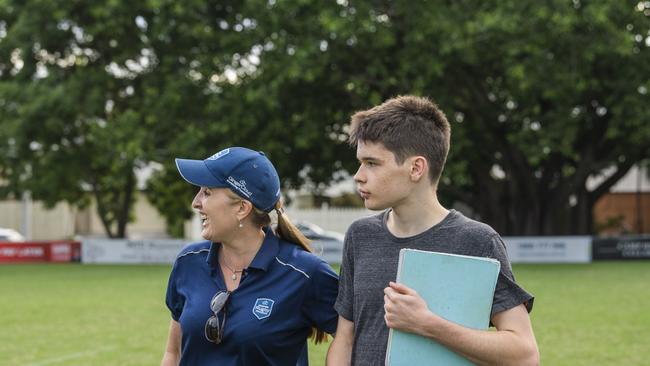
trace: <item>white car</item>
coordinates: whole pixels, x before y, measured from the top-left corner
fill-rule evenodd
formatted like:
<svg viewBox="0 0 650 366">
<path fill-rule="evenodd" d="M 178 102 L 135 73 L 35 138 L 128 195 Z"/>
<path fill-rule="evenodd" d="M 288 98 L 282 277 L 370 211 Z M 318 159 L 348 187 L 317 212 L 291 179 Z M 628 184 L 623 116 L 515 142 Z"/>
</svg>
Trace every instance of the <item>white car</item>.
<svg viewBox="0 0 650 366">
<path fill-rule="evenodd" d="M 25 241 L 25 238 L 18 232 L 12 229 L 4 228 L 0 228 L 0 242 L 20 242 Z"/>
<path fill-rule="evenodd" d="M 340 265 L 342 258 L 343 245 L 344 239 L 344 235 L 341 233 L 325 230 L 314 224 L 300 221 L 295 223 L 296 227 L 309 239 L 311 240 L 311 245 L 314 250 L 315 254 L 319 255 L 322 259 L 332 264 L 336 263 Z"/>
</svg>

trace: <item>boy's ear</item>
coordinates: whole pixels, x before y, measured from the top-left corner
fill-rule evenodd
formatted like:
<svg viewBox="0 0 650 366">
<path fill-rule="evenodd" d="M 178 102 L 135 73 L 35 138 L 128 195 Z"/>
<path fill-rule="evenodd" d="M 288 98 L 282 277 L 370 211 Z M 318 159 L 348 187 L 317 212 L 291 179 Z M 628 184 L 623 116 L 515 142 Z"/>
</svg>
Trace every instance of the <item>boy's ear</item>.
<svg viewBox="0 0 650 366">
<path fill-rule="evenodd" d="M 427 174 L 428 168 L 428 162 L 424 157 L 420 156 L 415 156 L 411 158 L 411 170 L 410 174 L 411 178 L 414 182 L 418 181 Z"/>
</svg>

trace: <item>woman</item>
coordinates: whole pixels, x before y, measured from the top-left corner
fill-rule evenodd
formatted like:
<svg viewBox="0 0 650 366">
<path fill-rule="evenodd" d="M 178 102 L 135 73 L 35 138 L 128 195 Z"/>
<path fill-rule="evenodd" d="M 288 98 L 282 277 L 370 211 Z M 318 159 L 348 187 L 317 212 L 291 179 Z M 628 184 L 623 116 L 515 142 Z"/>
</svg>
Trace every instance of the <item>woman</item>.
<svg viewBox="0 0 650 366">
<path fill-rule="evenodd" d="M 338 277 L 326 263 L 311 253 L 308 241 L 284 214 L 280 199 L 280 182 L 275 168 L 263 153 L 239 147 L 230 147 L 204 160 L 176 159 L 177 168 L 184 179 L 200 188 L 191 205 L 200 213 L 204 241 L 186 246 L 176 258 L 169 280 L 166 301 L 172 317 L 167 345 L 162 365 L 308 365 L 306 339 L 312 336 L 317 343 L 336 330 L 337 314 L 333 307 L 338 290 Z M 278 225 L 275 233 L 271 230 L 269 212 L 277 211 Z"/>
</svg>

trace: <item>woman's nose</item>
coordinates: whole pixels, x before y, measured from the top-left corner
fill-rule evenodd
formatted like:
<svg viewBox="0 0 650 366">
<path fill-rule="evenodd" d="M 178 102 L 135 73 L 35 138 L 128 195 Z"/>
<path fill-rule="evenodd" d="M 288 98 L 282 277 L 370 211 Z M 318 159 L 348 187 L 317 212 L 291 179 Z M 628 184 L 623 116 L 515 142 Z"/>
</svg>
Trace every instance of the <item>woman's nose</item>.
<svg viewBox="0 0 650 366">
<path fill-rule="evenodd" d="M 194 197 L 192 203 L 192 207 L 195 209 L 199 209 L 201 208 L 200 199 L 199 201 L 199 196 L 201 192 L 198 192 Z"/>
</svg>

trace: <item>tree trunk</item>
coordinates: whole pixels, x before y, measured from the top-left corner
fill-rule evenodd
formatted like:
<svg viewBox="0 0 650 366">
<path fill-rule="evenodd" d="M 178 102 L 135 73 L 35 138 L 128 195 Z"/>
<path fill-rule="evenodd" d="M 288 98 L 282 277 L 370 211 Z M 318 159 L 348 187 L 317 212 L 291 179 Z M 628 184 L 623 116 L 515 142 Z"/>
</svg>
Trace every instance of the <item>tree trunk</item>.
<svg viewBox="0 0 650 366">
<path fill-rule="evenodd" d="M 105 232 L 109 238 L 114 238 L 115 236 L 111 229 L 111 224 L 108 219 L 108 211 L 104 205 L 101 199 L 101 194 L 99 189 L 97 186 L 93 186 L 93 191 L 95 199 L 97 206 L 97 212 L 103 227 L 104 227 Z"/>
<path fill-rule="evenodd" d="M 128 222 L 132 199 L 135 188 L 135 176 L 133 170 L 129 165 L 127 174 L 128 174 L 124 189 L 121 195 L 122 200 L 120 208 L 117 219 L 117 238 L 126 238 L 126 230 Z"/>
</svg>

